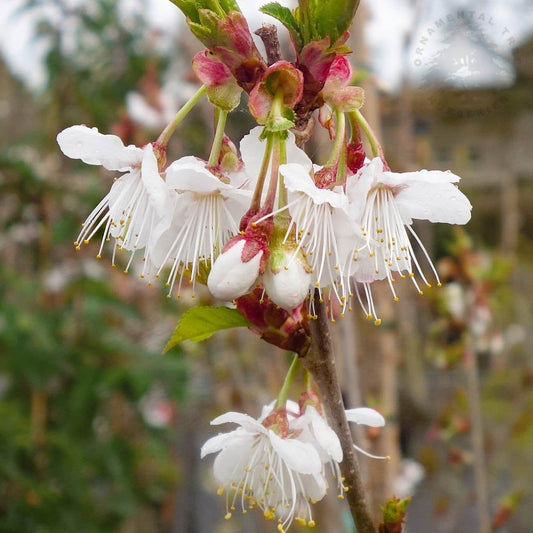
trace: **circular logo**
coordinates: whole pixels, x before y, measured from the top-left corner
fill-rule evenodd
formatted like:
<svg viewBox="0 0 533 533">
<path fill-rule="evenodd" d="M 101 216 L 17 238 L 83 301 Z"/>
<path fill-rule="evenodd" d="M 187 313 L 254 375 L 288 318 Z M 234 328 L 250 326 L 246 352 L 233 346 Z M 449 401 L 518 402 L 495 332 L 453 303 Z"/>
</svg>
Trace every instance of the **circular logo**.
<svg viewBox="0 0 533 533">
<path fill-rule="evenodd" d="M 432 21 L 419 34 L 411 50 L 411 66 L 414 82 L 421 88 L 431 89 L 444 87 L 457 90 L 468 90 L 502 88 L 511 86 L 515 76 L 511 53 L 516 41 L 509 29 L 498 24 L 494 17 L 484 12 L 469 10 L 459 10 Z"/>
</svg>

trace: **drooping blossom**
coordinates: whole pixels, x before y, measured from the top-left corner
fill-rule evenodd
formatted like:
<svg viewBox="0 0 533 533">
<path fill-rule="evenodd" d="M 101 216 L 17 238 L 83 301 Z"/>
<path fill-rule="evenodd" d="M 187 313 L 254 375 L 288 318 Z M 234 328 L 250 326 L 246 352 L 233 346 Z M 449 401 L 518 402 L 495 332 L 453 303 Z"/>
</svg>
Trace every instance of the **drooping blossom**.
<svg viewBox="0 0 533 533">
<path fill-rule="evenodd" d="M 177 195 L 175 205 L 168 218 L 155 229 L 150 248 L 150 259 L 156 265 L 159 275 L 165 265 L 170 264 L 170 270 L 167 280 L 170 293 L 176 283 L 179 293 L 185 274 L 189 279 L 194 291 L 195 280 L 201 269 L 208 271 L 227 242 L 238 233 L 239 222 L 248 207 L 251 197 L 251 191 L 244 188 L 243 173 L 237 173 L 233 176 L 224 174 L 217 175 L 214 169 L 210 169 L 206 162 L 188 155 L 172 163 L 166 170 L 166 186 Z"/>
<path fill-rule="evenodd" d="M 235 423 L 240 427 L 228 433 L 221 433 L 207 441 L 201 449 L 201 458 L 213 453 L 218 454 L 214 462 L 214 474 L 220 485 L 218 494 L 226 494 L 227 518 L 231 518 L 231 514 L 239 504 L 243 512 L 258 506 L 268 520 L 278 519 L 278 531 L 284 533 L 293 521 L 312 527 L 315 523 L 312 516 L 312 504 L 322 499 L 328 490 L 327 471 L 328 466 L 336 481 L 341 499 L 345 490 L 340 470 L 343 454 L 338 436 L 314 406 L 309 404 L 301 406 L 289 399 L 283 409 L 274 409 L 274 402 L 263 407 L 261 415 L 257 420 L 243 413 L 229 412 L 214 419 L 211 424 Z M 368 408 L 357 408 L 345 411 L 348 421 L 375 427 L 383 426 L 386 422 L 380 413 Z M 382 458 L 374 456 L 354 445 L 356 449 L 371 457 Z"/>
<path fill-rule="evenodd" d="M 350 212 L 361 231 L 366 243 L 366 255 L 358 258 L 359 269 L 354 272 L 355 279 L 363 281 L 387 279 L 395 299 L 398 299 L 393 285 L 396 280 L 394 272 L 398 273 L 401 278 L 410 277 L 420 293 L 423 293 L 415 277 L 416 272 L 427 286 L 431 286 L 425 275 L 415 254 L 409 235 L 419 245 L 429 264 L 439 285 L 438 276 L 426 250 L 411 226 L 414 219 L 423 219 L 432 222 L 443 222 L 453 224 L 465 224 L 470 218 L 471 204 L 463 193 L 459 191 L 456 184 L 461 178 L 450 172 L 421 170 L 416 172 L 396 173 L 384 169 L 382 158 L 376 157 L 364 165 L 353 179 L 348 180 L 346 190 L 350 203 Z"/>
<path fill-rule="evenodd" d="M 262 510 L 265 518 L 272 520 L 278 519 L 278 531 L 284 532 L 295 519 L 312 526 L 311 501 L 318 501 L 324 496 L 326 489 L 321 458 L 312 443 L 303 442 L 290 433 L 278 434 L 273 427 L 266 427 L 263 423 L 264 417 L 257 420 L 245 414 L 233 412 L 229 412 L 214 419 L 211 424 L 216 425 L 227 423 L 239 424 L 238 428 L 228 433 L 222 433 L 208 440 L 201 449 L 201 458 L 212 453 L 217 453 L 214 463 L 214 476 L 220 484 L 219 494 L 226 493 L 227 511 L 226 518 L 230 518 L 233 510 L 239 505 L 244 512 L 257 506 Z"/>
<path fill-rule="evenodd" d="M 75 159 L 80 159 L 88 164 L 105 166 L 105 169 L 126 172 L 114 182 L 109 192 L 88 216 L 75 243 L 77 250 L 83 244 L 88 244 L 92 237 L 103 227 L 103 235 L 97 257 L 101 257 L 104 243 L 112 237 L 115 241 L 113 252 L 113 264 L 116 250 L 124 249 L 132 252 L 144 248 L 148 242 L 154 228 L 168 210 L 173 200 L 173 193 L 169 191 L 160 175 L 156 158 L 151 143 L 142 148 L 124 145 L 118 136 L 100 134 L 97 129 L 79 125 L 67 128 L 58 134 L 57 141 L 64 154 Z M 128 268 L 131 262 L 132 255 L 128 264 Z"/>
</svg>

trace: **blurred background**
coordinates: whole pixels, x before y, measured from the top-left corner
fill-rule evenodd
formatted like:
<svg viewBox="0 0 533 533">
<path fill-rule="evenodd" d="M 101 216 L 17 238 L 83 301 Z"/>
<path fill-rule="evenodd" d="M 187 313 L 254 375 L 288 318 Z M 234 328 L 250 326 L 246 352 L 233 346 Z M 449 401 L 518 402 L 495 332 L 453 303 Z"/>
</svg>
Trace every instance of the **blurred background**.
<svg viewBox="0 0 533 533">
<path fill-rule="evenodd" d="M 196 88 L 189 61 L 199 46 L 186 30 L 178 9 L 166 0 L 6 0 L 0 14 L 0 518 L 1 532 L 229 533 L 274 531 L 275 526 L 256 514 L 224 521 L 224 501 L 217 496 L 209 460 L 199 461 L 199 446 L 219 430 L 208 426 L 211 419 L 229 409 L 256 415 L 277 393 L 287 367 L 287 354 L 259 343 L 251 332 L 238 330 L 161 354 L 179 316 L 196 301 L 211 302 L 206 291 L 194 300 L 166 298 L 165 291 L 111 266 L 110 253 L 97 261 L 98 239 L 78 253 L 73 245 L 82 221 L 108 190 L 116 174 L 66 159 L 56 146 L 56 133 L 73 124 L 85 124 L 120 136 L 124 142 L 140 145 L 152 141 Z M 358 82 L 366 88 L 365 113 L 381 137 L 392 170 L 449 169 L 462 177 L 461 187 L 473 204 L 472 221 L 464 228 L 419 223 L 415 228 L 436 263 L 444 286 L 420 296 L 406 283 L 399 286 L 400 302 L 392 304 L 387 285 L 374 288 L 383 323 L 378 329 L 361 318 L 357 309 L 333 328 L 347 407 L 366 405 L 380 410 L 388 420 L 384 431 L 356 432 L 357 443 L 372 452 L 393 456 L 389 463 L 360 456 L 374 515 L 387 498 L 412 496 L 405 532 L 530 532 L 533 524 L 533 365 L 530 353 L 533 342 L 533 5 L 532 1 L 402 1 L 363 2 L 351 36 Z M 212 127 L 209 107 L 198 107 L 183 124 L 171 144 L 172 155 L 207 156 Z M 317 532 L 354 532 L 350 518 L 334 496 L 316 505 Z M 244 105 L 230 117 L 230 129 L 236 143 L 251 125 Z M 253 30 L 261 24 L 254 1 L 240 2 Z M 308 149 L 320 161 L 320 136 Z"/>
</svg>

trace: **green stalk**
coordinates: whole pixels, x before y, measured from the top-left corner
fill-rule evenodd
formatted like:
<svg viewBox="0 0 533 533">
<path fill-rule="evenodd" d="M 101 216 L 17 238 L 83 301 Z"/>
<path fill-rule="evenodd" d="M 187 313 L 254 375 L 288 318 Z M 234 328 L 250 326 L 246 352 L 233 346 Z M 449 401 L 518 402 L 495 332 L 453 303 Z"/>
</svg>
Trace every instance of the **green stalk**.
<svg viewBox="0 0 533 533">
<path fill-rule="evenodd" d="M 368 123 L 359 110 L 355 110 L 355 111 L 351 113 L 353 117 L 358 124 L 368 140 L 372 151 L 373 157 L 383 156 L 383 151 L 381 146 L 378 141 L 376 136 Z"/>
<path fill-rule="evenodd" d="M 300 368 L 300 361 L 298 355 L 294 355 L 294 357 L 288 371 L 281 389 L 278 395 L 274 409 L 280 409 L 285 407 L 290 387 Z"/>
<path fill-rule="evenodd" d="M 339 160 L 341 156 L 345 143 L 346 121 L 344 112 L 338 111 L 340 110 L 335 110 L 336 128 L 334 145 L 329 158 L 325 166 L 334 166 Z"/>
<path fill-rule="evenodd" d="M 265 206 L 268 212 L 272 212 L 273 211 L 278 184 L 280 160 L 280 139 L 278 134 L 273 134 L 273 145 L 271 161 L 271 173 Z"/>
<path fill-rule="evenodd" d="M 228 113 L 229 112 L 221 109 L 217 109 L 217 121 L 215 135 L 212 146 L 208 162 L 208 166 L 213 167 L 217 166 L 220 154 Z"/>
<path fill-rule="evenodd" d="M 171 137 L 179 125 L 188 114 L 197 104 L 206 92 L 206 86 L 202 85 L 198 90 L 182 107 L 177 113 L 173 120 L 164 129 L 154 144 L 160 148 L 166 149 L 166 148 Z"/>
<path fill-rule="evenodd" d="M 283 207 L 287 205 L 288 201 L 287 190 L 284 184 L 284 180 L 282 175 L 279 175 L 278 192 L 278 209 Z M 286 146 L 286 140 L 280 140 L 280 158 L 279 156 L 280 165 L 287 163 Z M 288 211 L 284 211 L 275 217 L 280 217 L 284 219 L 288 218 Z"/>
<path fill-rule="evenodd" d="M 266 140 L 267 144 L 265 150 L 259 174 L 253 196 L 250 209 L 254 209 L 256 212 L 260 207 L 261 199 L 267 172 L 271 157 L 272 153 L 273 144 L 272 135 L 269 135 Z"/>
</svg>

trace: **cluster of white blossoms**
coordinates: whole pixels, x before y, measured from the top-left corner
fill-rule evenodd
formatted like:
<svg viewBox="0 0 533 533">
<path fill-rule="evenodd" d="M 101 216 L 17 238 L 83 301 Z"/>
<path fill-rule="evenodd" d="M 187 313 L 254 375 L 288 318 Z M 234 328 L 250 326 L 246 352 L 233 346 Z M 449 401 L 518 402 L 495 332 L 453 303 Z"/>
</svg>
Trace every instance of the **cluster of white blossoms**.
<svg viewBox="0 0 533 533">
<path fill-rule="evenodd" d="M 261 128 L 257 127 L 241 140 L 240 160 L 233 171 L 224 172 L 195 157 L 186 156 L 165 167 L 157 160 L 152 143 L 144 147 L 124 146 L 120 139 L 83 126 L 73 126 L 58 134 L 58 144 L 67 156 L 126 173 L 114 182 L 109 192 L 88 217 L 75 243 L 77 248 L 91 239 L 99 229 L 104 228 L 99 258 L 105 241 L 114 240 L 112 259 L 114 264 L 117 251 L 124 250 L 130 253 L 125 270 L 139 254 L 142 260 L 141 276 L 150 279 L 163 276 L 168 287 L 179 295 L 185 279 L 195 289 L 196 279 L 209 275 L 207 284 L 214 297 L 230 301 L 248 293 L 257 286 L 262 286 L 271 300 L 288 311 L 298 307 L 315 288 L 337 298 L 342 314 L 355 294 L 368 318 L 377 317 L 369 287 L 376 280 L 387 279 L 396 300 L 394 285 L 397 278 L 410 278 L 420 293 L 420 282 L 430 285 L 414 253 L 409 235 L 420 245 L 438 283 L 438 277 L 428 256 L 411 226 L 414 218 L 464 225 L 470 218 L 471 202 L 455 187 L 460 178 L 451 172 L 427 171 L 395 173 L 385 169 L 381 157 L 367 159 L 356 173 L 348 175 L 344 183 L 322 186 L 313 177 L 321 171 L 295 143 L 291 133 L 286 144 L 286 163 L 279 166 L 283 191 L 277 193 L 276 203 L 279 207 L 263 213 L 249 224 L 249 231 L 244 231 L 241 221 L 250 208 L 257 180 L 264 163 L 267 142 L 260 139 Z M 273 220 L 275 229 L 265 236 L 260 227 Z"/>
<path fill-rule="evenodd" d="M 278 520 L 277 530 L 284 533 L 293 521 L 309 527 L 315 526 L 311 505 L 324 497 L 328 488 L 328 469 L 335 480 L 341 499 L 345 491 L 339 465 L 344 457 L 338 437 L 315 407 L 307 405 L 301 408 L 296 402 L 287 401 L 285 409 L 274 410 L 274 403 L 264 407 L 261 416 L 257 420 L 243 413 L 229 412 L 214 419 L 212 425 L 231 423 L 238 424 L 238 428 L 228 433 L 221 433 L 208 440 L 201 449 L 202 458 L 210 454 L 217 453 L 214 463 L 214 476 L 220 484 L 218 493 L 226 496 L 226 519 L 230 518 L 238 506 L 243 513 L 258 506 L 268 520 Z M 348 421 L 373 427 L 382 427 L 386 422 L 381 414 L 369 407 L 345 410 Z"/>
<path fill-rule="evenodd" d="M 265 341 L 297 354 L 275 404 L 266 407 L 258 421 L 242 413 L 229 412 L 213 420 L 212 424 L 235 423 L 240 427 L 209 439 L 201 449 L 202 457 L 215 453 L 214 472 L 227 501 L 227 518 L 239 506 L 243 512 L 258 506 L 267 519 L 277 520 L 278 532 L 283 533 L 295 521 L 313 527 L 311 504 L 325 497 L 328 471 L 335 477 L 340 498 L 346 490 L 339 468 L 344 456 L 338 437 L 321 415 L 319 397 L 312 401 L 311 377 L 333 384 L 334 365 L 305 366 L 306 395 L 299 405 L 285 401 L 301 357 L 331 357 L 323 347 L 314 346 L 310 317 L 343 315 L 357 300 L 368 319 L 381 323 L 372 298 L 371 283 L 385 279 L 397 301 L 396 281 L 409 278 L 419 293 L 432 283 L 441 284 L 430 257 L 411 226 L 415 219 L 464 225 L 470 218 L 471 202 L 457 189 L 458 175 L 443 171 L 390 172 L 380 145 L 360 111 L 365 101 L 362 88 L 351 85 L 355 75 L 347 58 L 348 29 L 359 2 L 355 0 L 300 1 L 294 10 L 272 1 L 261 9 L 287 28 L 293 48 L 292 61 L 283 60 L 274 25 L 256 32 L 264 40 L 266 57 L 260 53 L 236 0 L 171 0 L 181 9 L 192 32 L 207 47 L 194 56 L 191 66 L 202 85 L 172 118 L 144 110 L 156 124 L 162 116 L 170 121 L 156 141 L 143 147 L 125 146 L 119 138 L 79 124 L 63 130 L 56 139 L 66 156 L 123 173 L 87 218 L 74 245 L 79 249 L 101 231 L 100 258 L 107 240 L 112 242 L 112 265 L 123 250 L 126 272 L 133 265 L 148 282 L 160 278 L 168 288 L 168 297 L 190 287 L 194 296 L 197 284 L 205 284 L 216 299 L 236 303 L 233 311 Z M 189 155 L 167 164 L 167 144 L 180 123 L 204 95 L 215 108 L 215 131 L 208 161 Z M 225 133 L 228 114 L 239 106 L 242 93 L 247 93 L 248 111 L 258 126 L 242 138 L 238 149 Z M 323 166 L 316 165 L 300 147 L 311 137 L 315 118 L 329 132 L 330 152 Z M 346 420 L 375 427 L 384 426 L 384 417 L 370 408 L 346 410 Z M 220 308 L 206 307 L 204 317 L 220 316 Z M 346 472 L 356 475 L 346 456 Z M 325 397 L 325 406 L 338 400 Z M 345 453 L 351 446 L 343 439 Z M 371 151 L 363 149 L 365 138 Z"/>
</svg>

